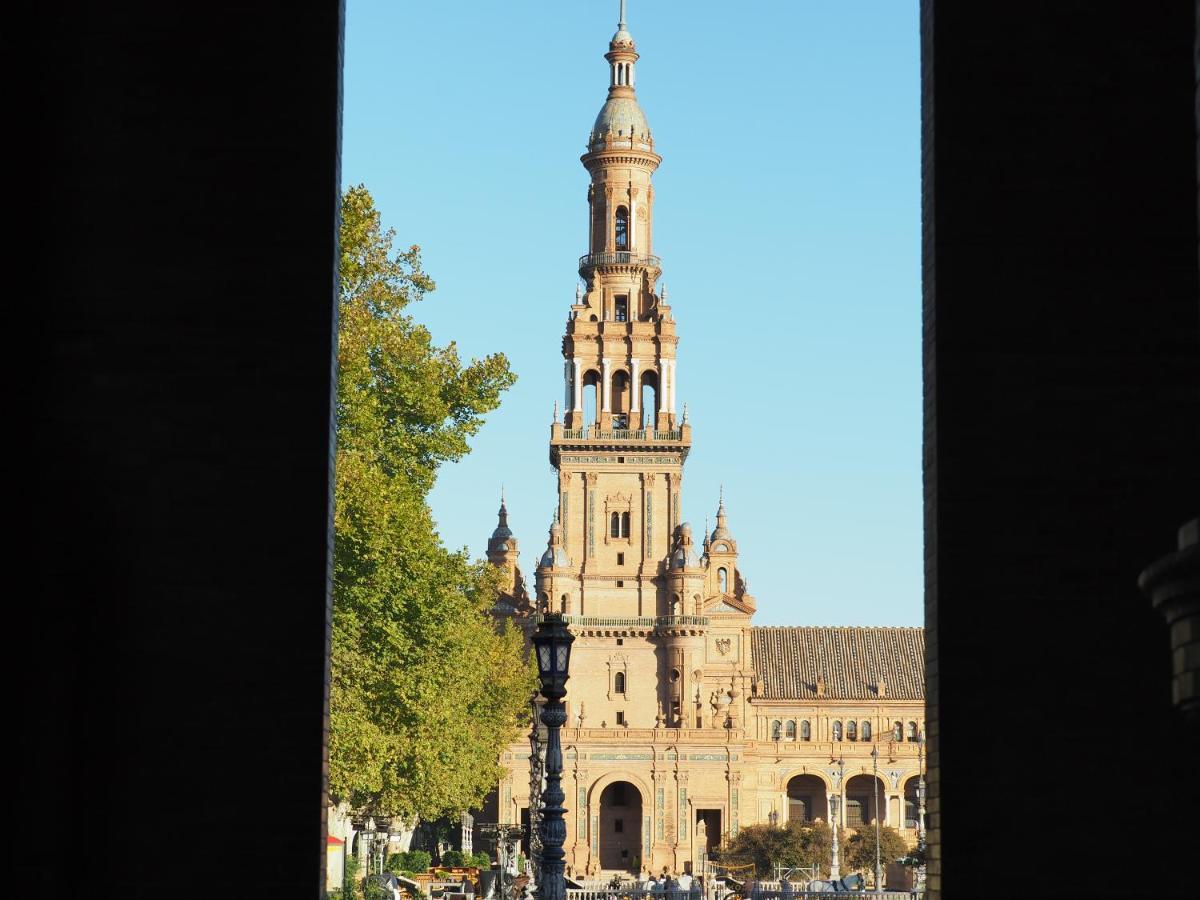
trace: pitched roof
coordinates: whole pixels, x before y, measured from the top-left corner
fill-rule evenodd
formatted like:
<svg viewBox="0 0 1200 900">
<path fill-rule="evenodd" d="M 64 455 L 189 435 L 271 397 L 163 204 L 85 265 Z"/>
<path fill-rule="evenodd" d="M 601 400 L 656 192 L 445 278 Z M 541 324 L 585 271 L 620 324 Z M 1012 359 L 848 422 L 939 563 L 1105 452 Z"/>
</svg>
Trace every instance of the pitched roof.
<svg viewBox="0 0 1200 900">
<path fill-rule="evenodd" d="M 924 633 L 922 628 L 900 627 L 836 627 L 772 626 L 751 628 L 753 661 L 759 680 L 758 697 L 766 699 L 815 699 L 817 675 L 823 675 L 825 682 L 824 699 L 877 699 L 876 678 L 883 677 L 886 687 L 883 699 L 919 700 L 924 698 Z"/>
</svg>

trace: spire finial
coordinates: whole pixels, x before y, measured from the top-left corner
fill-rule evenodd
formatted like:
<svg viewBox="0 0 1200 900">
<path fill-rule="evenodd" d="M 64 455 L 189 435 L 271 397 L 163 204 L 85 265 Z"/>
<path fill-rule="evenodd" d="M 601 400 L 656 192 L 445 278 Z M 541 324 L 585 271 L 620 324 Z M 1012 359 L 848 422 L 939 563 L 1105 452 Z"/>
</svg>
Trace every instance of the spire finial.
<svg viewBox="0 0 1200 900">
<path fill-rule="evenodd" d="M 625 21 L 626 15 L 626 0 L 620 0 L 620 11 L 619 28 L 624 28 L 626 23 Z"/>
<path fill-rule="evenodd" d="M 557 399 L 556 401 L 555 399 L 553 407 L 553 423 L 557 424 L 559 420 Z"/>
</svg>

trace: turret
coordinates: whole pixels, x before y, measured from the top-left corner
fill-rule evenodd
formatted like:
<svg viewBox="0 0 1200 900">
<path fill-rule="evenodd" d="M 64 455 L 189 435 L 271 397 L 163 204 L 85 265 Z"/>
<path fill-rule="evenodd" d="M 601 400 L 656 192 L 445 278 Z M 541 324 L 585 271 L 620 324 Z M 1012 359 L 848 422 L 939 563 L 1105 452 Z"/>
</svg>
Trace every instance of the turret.
<svg viewBox="0 0 1200 900">
<path fill-rule="evenodd" d="M 571 571 L 572 563 L 564 547 L 563 529 L 556 512 L 555 517 L 550 528 L 547 548 L 541 557 L 535 575 L 535 580 L 539 612 L 553 611 L 569 614 L 575 611 L 571 588 L 575 580 Z"/>
</svg>

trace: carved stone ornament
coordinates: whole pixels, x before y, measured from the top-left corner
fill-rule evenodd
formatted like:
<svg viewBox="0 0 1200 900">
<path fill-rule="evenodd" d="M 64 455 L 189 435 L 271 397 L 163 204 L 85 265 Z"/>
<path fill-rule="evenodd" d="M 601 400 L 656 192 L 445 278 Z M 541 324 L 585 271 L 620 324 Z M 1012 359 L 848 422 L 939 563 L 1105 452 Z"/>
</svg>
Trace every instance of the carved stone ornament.
<svg viewBox="0 0 1200 900">
<path fill-rule="evenodd" d="M 731 638 L 718 638 L 715 642 L 715 646 L 718 652 L 722 655 L 728 655 L 732 646 Z"/>
</svg>

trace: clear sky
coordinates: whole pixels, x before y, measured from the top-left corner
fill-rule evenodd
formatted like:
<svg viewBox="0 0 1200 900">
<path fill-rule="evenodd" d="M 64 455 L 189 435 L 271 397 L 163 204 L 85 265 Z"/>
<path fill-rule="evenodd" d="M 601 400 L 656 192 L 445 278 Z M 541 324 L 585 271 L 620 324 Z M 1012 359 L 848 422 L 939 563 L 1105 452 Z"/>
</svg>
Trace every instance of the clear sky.
<svg viewBox="0 0 1200 900">
<path fill-rule="evenodd" d="M 743 571 L 759 604 L 756 624 L 922 624 L 919 121 L 919 41 L 917 0 L 629 0 L 628 23 L 640 53 L 636 87 L 663 162 L 656 175 L 655 239 L 679 332 L 678 399 L 688 403 L 694 439 L 683 482 L 684 515 L 698 531 L 715 512 L 721 483 Z M 481 557 L 494 521 L 502 481 L 529 585 L 554 509 L 556 485 L 547 450 L 553 403 L 563 395 L 561 339 L 585 243 L 587 174 L 579 162 L 591 123 L 606 97 L 608 74 L 603 56 L 618 20 L 618 0 L 525 0 L 453 2 L 347 1 L 343 182 L 366 183 L 400 247 L 418 243 L 438 290 L 412 311 L 443 342 L 456 341 L 464 358 L 503 350 L 520 379 L 481 431 L 467 460 L 444 468 L 431 500 L 443 540 Z"/>
</svg>

